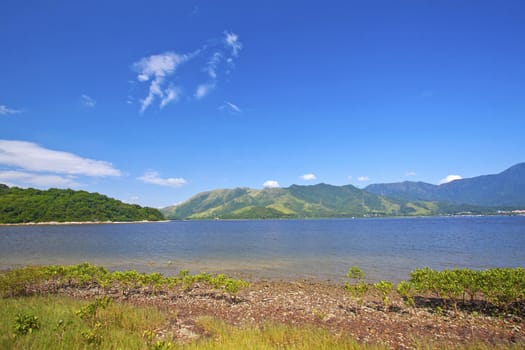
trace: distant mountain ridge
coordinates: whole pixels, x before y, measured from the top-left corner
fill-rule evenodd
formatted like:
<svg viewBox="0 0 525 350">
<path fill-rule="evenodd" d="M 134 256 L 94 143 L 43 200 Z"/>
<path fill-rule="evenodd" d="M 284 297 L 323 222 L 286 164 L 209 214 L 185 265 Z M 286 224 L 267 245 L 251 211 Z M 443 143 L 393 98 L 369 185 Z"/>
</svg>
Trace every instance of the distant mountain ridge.
<svg viewBox="0 0 525 350">
<path fill-rule="evenodd" d="M 363 190 L 350 185 L 340 186 L 321 184 L 306 186 L 295 185 L 285 188 L 267 188 L 260 190 L 246 188 L 224 189 L 199 193 L 181 204 L 164 208 L 160 211 L 169 219 L 250 219 L 283 218 L 350 217 L 383 216 L 438 215 L 465 213 L 495 213 L 499 209 L 525 207 L 525 163 L 520 163 L 498 174 L 480 176 L 468 179 L 463 179 L 440 185 L 409 181 L 398 183 L 370 185 Z"/>
<path fill-rule="evenodd" d="M 453 214 L 464 211 L 476 211 L 481 212 L 483 208 L 478 208 L 426 201 L 408 201 L 386 198 L 357 188 L 351 185 L 341 186 L 322 184 L 307 186 L 293 185 L 287 188 L 267 188 L 260 190 L 246 188 L 224 189 L 200 193 L 181 204 L 164 208 L 160 211 L 169 219 L 250 219 L 348 217 L 419 215 Z"/>
<path fill-rule="evenodd" d="M 525 206 L 525 163 L 519 163 L 498 174 L 490 175 L 484 175 L 471 178 L 462 179 L 439 185 L 435 185 L 422 182 L 413 182 L 407 181 L 399 183 L 377 184 L 368 185 L 365 189 L 366 191 L 391 198 L 413 201 L 446 201 L 451 203 L 493 207 L 521 207 Z"/>
</svg>

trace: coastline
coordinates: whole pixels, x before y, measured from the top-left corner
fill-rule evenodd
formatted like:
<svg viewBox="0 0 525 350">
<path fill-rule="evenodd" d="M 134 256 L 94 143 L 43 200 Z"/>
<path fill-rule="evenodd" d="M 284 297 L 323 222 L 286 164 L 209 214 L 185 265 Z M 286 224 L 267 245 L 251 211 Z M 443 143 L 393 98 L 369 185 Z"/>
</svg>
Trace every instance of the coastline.
<svg viewBox="0 0 525 350">
<path fill-rule="evenodd" d="M 426 218 L 459 217 L 483 217 L 506 216 L 525 216 L 525 210 L 518 210 L 520 211 L 477 214 L 454 214 L 418 215 L 410 215 L 400 216 L 396 215 L 388 216 L 369 216 L 327 217 L 308 217 L 286 218 L 227 218 L 229 219 L 213 218 L 183 219 L 170 219 L 151 221 L 152 220 L 129 221 L 68 221 L 64 222 L 56 221 L 36 222 L 14 223 L 0 223 L 0 227 L 5 226 L 19 226 L 72 225 L 86 225 L 109 224 L 130 224 L 153 223 L 181 222 L 186 221 L 190 222 L 207 221 L 268 221 L 277 220 L 282 221 L 293 220 L 302 220 L 306 221 L 311 220 L 335 220 L 340 219 L 344 220 L 353 219 L 403 219 Z"/>
<path fill-rule="evenodd" d="M 42 222 L 13 223 L 0 223 L 0 226 L 40 226 L 51 225 L 49 226 L 56 225 L 87 225 L 110 224 L 132 224 L 155 223 L 163 223 L 172 221 L 170 220 L 160 220 L 156 221 L 144 220 L 139 221 L 76 221 L 60 222 L 56 221 Z"/>
<path fill-rule="evenodd" d="M 96 280 L 76 281 L 69 278 L 37 281 L 6 290 L 2 303 L 7 303 L 22 295 L 36 297 L 73 298 L 77 300 L 100 300 L 106 297 L 114 302 L 135 307 L 150 305 L 167 311 L 176 316 L 154 332 L 157 337 L 180 343 L 189 343 L 210 336 L 199 325 L 199 319 L 209 317 L 241 329 L 249 325 L 260 329 L 272 324 L 324 329 L 334 336 L 344 335 L 352 338 L 365 347 L 381 344 L 385 349 L 403 349 L 420 348 L 422 344 L 427 344 L 429 349 L 456 348 L 487 348 L 512 349 L 525 345 L 525 333 L 523 329 L 523 313 L 512 314 L 502 313 L 481 299 L 459 303 L 456 310 L 443 299 L 430 295 L 420 295 L 414 299 L 414 305 L 409 305 L 403 297 L 394 293 L 390 294 L 386 306 L 384 296 L 371 285 L 363 295 L 356 297 L 341 283 L 337 284 L 304 280 L 277 281 L 259 280 L 232 292 L 204 281 L 194 281 L 188 284 L 164 285 L 155 279 L 143 279 L 143 284 L 131 279 L 102 284 Z"/>
</svg>

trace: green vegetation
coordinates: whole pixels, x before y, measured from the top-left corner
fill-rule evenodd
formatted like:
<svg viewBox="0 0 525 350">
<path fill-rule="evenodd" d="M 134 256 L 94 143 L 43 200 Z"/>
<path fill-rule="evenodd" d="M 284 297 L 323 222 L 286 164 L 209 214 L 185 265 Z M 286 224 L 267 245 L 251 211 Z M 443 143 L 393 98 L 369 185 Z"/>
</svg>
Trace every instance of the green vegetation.
<svg viewBox="0 0 525 350">
<path fill-rule="evenodd" d="M 359 343 L 347 336 L 336 336 L 323 329 L 306 326 L 301 327 L 281 324 L 266 324 L 260 327 L 251 326 L 237 327 L 229 325 L 211 318 L 203 318 L 199 321 L 199 325 L 212 336 L 208 338 L 183 347 L 181 349 L 196 349 L 200 350 L 211 349 L 225 350 L 236 349 L 347 349 L 387 349 L 386 346 L 363 345 Z"/>
<path fill-rule="evenodd" d="M 132 349 L 150 349 L 142 335 L 145 330 L 152 330 L 166 326 L 169 320 L 168 315 L 152 307 L 138 307 L 116 303 L 110 303 L 104 308 L 99 307 L 93 319 L 83 319 L 77 314 L 80 310 L 84 310 L 97 301 L 92 302 L 75 300 L 64 296 L 35 296 L 0 299 L 0 349 Z M 25 331 L 21 329 L 33 329 L 33 331 Z M 34 327 L 36 318 L 38 327 Z M 17 317 L 22 314 L 22 318 Z"/>
<path fill-rule="evenodd" d="M 40 324 L 37 316 L 29 314 L 24 314 L 20 313 L 16 315 L 14 330 L 16 335 L 20 335 L 31 334 L 35 330 L 40 329 Z"/>
<path fill-rule="evenodd" d="M 438 271 L 427 268 L 412 270 L 408 283 L 410 288 L 419 293 L 433 295 L 443 300 L 444 308 L 451 304 L 456 312 L 457 311 L 459 302 L 465 303 L 467 295 L 471 303 L 477 300 L 482 300 L 492 304 L 495 307 L 502 312 L 514 312 L 518 313 L 523 312 L 522 308 L 525 301 L 525 268 L 494 268 L 481 271 L 475 271 L 468 269 L 459 269 Z"/>
<path fill-rule="evenodd" d="M 192 275 L 184 269 L 175 277 L 165 277 L 158 273 L 145 274 L 134 271 L 108 272 L 105 268 L 84 263 L 79 265 L 65 266 L 29 267 L 0 272 L 0 334 L 0 349 L 292 349 L 383 349 L 387 346 L 362 344 L 344 335 L 332 333 L 324 329 L 306 325 L 296 326 L 277 323 L 232 325 L 210 317 L 196 319 L 198 327 L 205 336 L 188 344 L 181 344 L 167 331 L 176 317 L 165 309 L 119 303 L 106 296 L 88 300 L 76 300 L 69 297 L 52 295 L 60 286 L 92 288 L 95 284 L 103 288 L 117 288 L 122 291 L 137 288 L 147 288 L 150 295 L 167 288 L 191 289 L 195 283 L 205 284 L 231 294 L 234 302 L 236 292 L 247 286 L 246 282 L 221 275 L 198 274 Z M 525 268 L 497 268 L 480 271 L 461 269 L 437 271 L 425 267 L 411 272 L 409 281 L 402 281 L 397 286 L 398 293 L 414 307 L 432 307 L 438 315 L 445 310 L 461 308 L 468 304 L 473 313 L 478 305 L 496 316 L 506 317 L 510 313 L 523 316 L 525 297 Z M 380 296 L 385 311 L 396 310 L 389 307 L 394 285 L 388 281 L 380 281 L 368 286 L 364 281 L 364 272 L 355 266 L 349 269 L 347 276 L 351 281 L 345 284 L 347 290 L 356 298 L 359 305 L 363 304 L 364 294 L 370 291 Z M 443 348 L 443 344 L 422 340 L 416 348 L 433 349 Z M 466 344 L 451 347 L 455 349 L 489 349 L 485 344 Z M 521 344 L 502 346 L 491 344 L 496 348 L 507 349 L 520 348 Z M 326 316 L 320 313 L 316 316 L 321 320 Z M 430 305 L 424 300 L 433 300 Z"/>
<path fill-rule="evenodd" d="M 159 339 L 155 331 L 167 326 L 169 322 L 169 315 L 165 312 L 152 307 L 139 307 L 111 302 L 103 308 L 98 308 L 94 324 L 78 316 L 78 310 L 84 310 L 97 302 L 78 301 L 65 297 L 25 297 L 0 300 L 0 348 L 5 349 L 154 349 L 316 349 L 382 349 L 386 347 L 362 345 L 348 337 L 334 335 L 325 330 L 311 327 L 296 327 L 285 325 L 267 324 L 262 327 L 249 326 L 239 327 L 232 326 L 211 318 L 203 318 L 198 321 L 199 326 L 210 336 L 190 344 L 182 345 L 171 339 Z M 39 331 L 20 336 L 13 334 L 13 325 L 19 310 L 42 316 Z"/>
<path fill-rule="evenodd" d="M 393 288 L 393 284 L 389 281 L 382 280 L 378 282 L 373 284 L 374 288 L 379 292 L 380 292 L 382 298 L 384 310 L 388 310 L 390 305 L 390 295 L 392 292 Z"/>
<path fill-rule="evenodd" d="M 525 315 L 525 268 L 494 268 L 481 271 L 466 269 L 458 269 L 437 271 L 427 267 L 413 270 L 408 281 L 402 281 L 395 287 L 398 294 L 408 306 L 429 305 L 439 312 L 451 308 L 457 313 L 460 305 L 468 309 L 502 315 L 513 313 L 520 316 Z M 349 269 L 347 275 L 354 283 L 345 282 L 345 287 L 360 306 L 363 304 L 363 298 L 370 287 L 363 281 L 364 275 L 362 270 L 355 266 Z M 388 310 L 394 285 L 388 281 L 380 281 L 371 285 L 381 296 L 384 310 Z M 434 298 L 432 303 L 422 302 L 427 298 Z"/>
<path fill-rule="evenodd" d="M 397 199 L 391 199 L 359 189 L 351 185 L 343 186 L 335 186 L 324 184 L 309 186 L 303 186 L 293 185 L 287 188 L 270 188 L 259 190 L 240 188 L 229 190 L 217 190 L 198 194 L 180 205 L 165 208 L 161 210 L 168 219 L 258 219 L 283 218 L 356 217 L 385 216 L 404 216 L 450 214 L 468 211 L 482 213 L 482 209 L 469 206 L 463 206 L 434 202 L 405 201 Z"/>
<path fill-rule="evenodd" d="M 164 220 L 163 215 L 156 209 L 127 204 L 97 193 L 89 193 L 85 191 L 80 191 L 57 189 L 42 190 L 32 189 L 23 189 L 15 187 L 10 188 L 4 185 L 0 185 L 0 223 L 57 222 L 86 222 L 109 221 L 139 221 L 146 220 L 153 221 Z"/>
<path fill-rule="evenodd" d="M 177 276 L 171 277 L 165 277 L 159 273 L 140 273 L 134 270 L 110 272 L 104 268 L 86 263 L 77 265 L 65 266 L 58 265 L 29 267 L 0 272 L 0 295 L 7 297 L 11 296 L 30 295 L 35 288 L 43 284 L 51 292 L 63 286 L 76 286 L 80 287 L 95 284 L 106 289 L 118 287 L 122 292 L 136 288 L 148 288 L 154 293 L 179 285 L 188 290 L 196 283 L 205 283 L 216 289 L 225 291 L 234 297 L 239 290 L 248 286 L 248 282 L 238 279 L 229 278 L 222 274 L 214 275 L 203 273 L 192 275 L 186 270 L 181 270 Z"/>
<path fill-rule="evenodd" d="M 368 291 L 369 287 L 364 281 L 364 273 L 361 269 L 356 266 L 352 266 L 349 270 L 346 276 L 347 278 L 351 279 L 353 283 L 345 282 L 345 288 L 357 302 L 359 305 L 363 305 L 363 299 L 365 295 Z"/>
</svg>

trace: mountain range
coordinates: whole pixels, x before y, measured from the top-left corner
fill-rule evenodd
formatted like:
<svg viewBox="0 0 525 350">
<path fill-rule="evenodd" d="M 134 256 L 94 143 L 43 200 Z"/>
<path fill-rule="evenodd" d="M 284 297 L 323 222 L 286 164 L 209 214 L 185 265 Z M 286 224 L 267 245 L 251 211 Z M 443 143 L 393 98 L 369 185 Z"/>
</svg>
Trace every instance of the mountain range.
<svg viewBox="0 0 525 350">
<path fill-rule="evenodd" d="M 520 163 L 498 174 L 490 175 L 485 175 L 476 177 L 456 180 L 445 184 L 437 185 L 421 182 L 413 182 L 407 181 L 398 183 L 380 184 L 373 184 L 366 187 L 366 191 L 387 197 L 405 200 L 442 201 L 459 204 L 467 204 L 480 206 L 499 207 L 516 207 L 525 206 L 525 163 Z"/>
<path fill-rule="evenodd" d="M 335 186 L 321 183 L 316 185 L 306 186 L 293 185 L 286 188 L 266 188 L 261 190 L 242 188 L 216 190 L 200 193 L 181 204 L 160 209 L 167 219 L 251 219 L 284 218 L 347 217 L 386 216 L 442 215 L 465 213 L 495 213 L 499 209 L 525 207 L 525 162 L 514 166 L 497 175 L 488 175 L 459 180 L 438 186 L 422 182 L 408 182 L 371 185 L 362 190 L 351 185 Z"/>
</svg>

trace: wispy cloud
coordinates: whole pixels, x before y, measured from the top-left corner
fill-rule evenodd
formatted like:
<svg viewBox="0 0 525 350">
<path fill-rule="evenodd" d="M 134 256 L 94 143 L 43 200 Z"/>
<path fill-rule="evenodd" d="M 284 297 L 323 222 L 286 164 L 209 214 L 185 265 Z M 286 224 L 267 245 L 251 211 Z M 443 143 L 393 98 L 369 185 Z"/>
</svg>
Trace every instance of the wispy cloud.
<svg viewBox="0 0 525 350">
<path fill-rule="evenodd" d="M 280 185 L 277 181 L 273 180 L 268 180 L 263 183 L 263 187 L 266 188 L 279 188 L 280 186 Z"/>
<path fill-rule="evenodd" d="M 219 110 L 226 111 L 230 112 L 234 114 L 238 114 L 243 112 L 241 108 L 237 105 L 228 101 L 225 101 L 224 104 L 218 107 Z"/>
<path fill-rule="evenodd" d="M 301 179 L 308 181 L 316 180 L 317 178 L 315 174 L 309 173 L 310 174 L 305 174 L 301 176 Z"/>
<path fill-rule="evenodd" d="M 240 43 L 238 35 L 232 32 L 225 31 L 225 42 L 226 46 L 231 48 L 233 57 L 237 57 L 239 52 L 242 48 L 242 43 Z"/>
<path fill-rule="evenodd" d="M 223 58 L 223 54 L 220 52 L 214 52 L 208 61 L 205 71 L 207 72 L 210 78 L 215 79 L 217 78 L 217 72 L 218 66 Z"/>
<path fill-rule="evenodd" d="M 417 173 L 412 171 L 409 171 L 405 173 L 405 177 L 412 177 L 417 176 Z"/>
<path fill-rule="evenodd" d="M 159 173 L 155 171 L 147 171 L 143 176 L 136 178 L 146 183 L 158 185 L 162 186 L 175 187 L 179 187 L 184 185 L 188 182 L 183 178 L 161 178 Z"/>
<path fill-rule="evenodd" d="M 16 109 L 8 108 L 8 107 L 4 105 L 0 105 L 0 115 L 5 115 L 21 113 L 21 111 Z"/>
<path fill-rule="evenodd" d="M 164 108 L 167 104 L 173 101 L 175 102 L 179 99 L 181 92 L 180 88 L 176 87 L 170 87 L 165 90 L 165 91 L 160 104 L 160 108 Z"/>
<path fill-rule="evenodd" d="M 40 187 L 73 188 L 78 187 L 81 185 L 75 181 L 74 177 L 68 176 L 53 175 L 33 173 L 21 171 L 0 171 L 0 182 L 9 185 L 7 186 L 30 187 Z"/>
<path fill-rule="evenodd" d="M 365 182 L 370 180 L 370 178 L 366 176 L 360 176 L 356 179 L 360 182 Z"/>
<path fill-rule="evenodd" d="M 17 167 L 26 170 L 37 172 L 45 172 L 59 174 L 80 175 L 97 177 L 116 176 L 121 176 L 121 172 L 112 166 L 109 162 L 84 158 L 71 153 L 47 149 L 37 144 L 31 142 L 11 140 L 0 140 L 0 165 L 4 165 L 12 167 Z"/>
<path fill-rule="evenodd" d="M 157 96 L 161 101 L 160 107 L 163 107 L 172 101 L 175 101 L 177 95 L 174 88 L 164 88 L 166 78 L 172 75 L 181 64 L 191 59 L 192 55 L 182 55 L 172 52 L 166 52 L 161 54 L 148 56 L 143 58 L 132 65 L 133 69 L 138 73 L 137 79 L 141 82 L 150 82 L 148 95 L 142 100 L 141 111 L 142 113 L 149 107 Z"/>
<path fill-rule="evenodd" d="M 214 89 L 215 87 L 216 86 L 212 83 L 208 83 L 204 84 L 200 84 L 197 88 L 195 94 L 195 98 L 200 99 L 204 98 L 204 97 L 210 93 L 210 91 Z"/>
<path fill-rule="evenodd" d="M 95 107 L 96 103 L 96 101 L 91 97 L 85 94 L 82 94 L 81 97 L 81 101 L 84 106 L 92 108 Z"/>
<path fill-rule="evenodd" d="M 462 179 L 463 178 L 459 175 L 449 175 L 439 181 L 440 186 L 442 184 L 448 183 L 453 181 Z"/>
<path fill-rule="evenodd" d="M 141 83 L 149 82 L 148 95 L 141 100 L 140 112 L 143 112 L 157 100 L 160 101 L 159 105 L 161 109 L 172 102 L 177 102 L 183 95 L 184 91 L 193 91 L 194 100 L 200 100 L 207 96 L 218 84 L 221 72 L 228 74 L 234 66 L 234 62 L 242 48 L 238 35 L 232 32 L 224 32 L 224 37 L 219 41 L 210 40 L 214 44 L 207 44 L 190 53 L 182 54 L 171 51 L 144 57 L 132 64 L 132 68 L 137 74 L 137 80 Z M 194 77 L 199 75 L 195 72 L 204 72 L 208 77 L 199 83 L 198 79 L 191 81 Z M 190 70 L 190 74 L 178 74 L 183 64 L 185 72 Z M 133 102 L 132 98 L 128 97 L 127 103 Z M 179 85 L 174 86 L 175 80 Z"/>
</svg>

